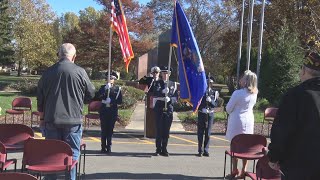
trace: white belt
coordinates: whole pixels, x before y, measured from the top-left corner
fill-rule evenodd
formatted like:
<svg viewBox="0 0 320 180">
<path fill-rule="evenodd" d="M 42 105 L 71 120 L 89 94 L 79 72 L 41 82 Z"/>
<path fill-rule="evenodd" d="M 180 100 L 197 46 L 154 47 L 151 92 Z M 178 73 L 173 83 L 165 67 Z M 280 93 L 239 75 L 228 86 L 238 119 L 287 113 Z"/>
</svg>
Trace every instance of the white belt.
<svg viewBox="0 0 320 180">
<path fill-rule="evenodd" d="M 106 104 L 107 104 L 107 101 L 106 100 L 102 100 L 101 103 Z"/>
<path fill-rule="evenodd" d="M 206 114 L 211 114 L 215 112 L 213 111 L 215 110 L 211 109 L 209 110 L 207 111 L 209 112 L 203 112 L 202 110 L 199 112 Z"/>
<path fill-rule="evenodd" d="M 156 97 L 152 99 L 155 101 L 160 100 L 161 101 L 165 101 L 165 97 Z"/>
</svg>

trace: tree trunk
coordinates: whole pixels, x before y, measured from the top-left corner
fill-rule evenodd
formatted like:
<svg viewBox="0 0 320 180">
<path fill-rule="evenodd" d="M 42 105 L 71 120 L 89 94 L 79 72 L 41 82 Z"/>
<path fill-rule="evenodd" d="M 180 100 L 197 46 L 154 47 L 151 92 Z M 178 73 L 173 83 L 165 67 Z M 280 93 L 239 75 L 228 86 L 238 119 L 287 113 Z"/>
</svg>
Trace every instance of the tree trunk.
<svg viewBox="0 0 320 180">
<path fill-rule="evenodd" d="M 21 75 L 22 67 L 22 63 L 21 59 L 18 63 L 18 71 L 17 69 L 18 73 L 17 76 L 20 77 Z"/>
</svg>

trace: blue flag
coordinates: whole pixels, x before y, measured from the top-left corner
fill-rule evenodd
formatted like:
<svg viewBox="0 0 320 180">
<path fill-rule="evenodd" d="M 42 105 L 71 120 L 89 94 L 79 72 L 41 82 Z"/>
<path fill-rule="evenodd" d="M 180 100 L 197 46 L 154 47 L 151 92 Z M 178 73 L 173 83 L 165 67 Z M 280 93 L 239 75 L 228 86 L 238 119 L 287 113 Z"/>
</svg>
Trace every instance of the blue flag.
<svg viewBox="0 0 320 180">
<path fill-rule="evenodd" d="M 179 3 L 175 1 L 174 16 L 173 14 L 172 28 L 171 45 L 177 48 L 178 56 L 177 54 L 179 70 L 180 90 L 180 97 L 190 103 L 193 107 L 193 111 L 197 111 L 203 97 L 207 88 L 206 76 L 202 60 L 197 43 L 189 23 L 185 14 Z"/>
</svg>

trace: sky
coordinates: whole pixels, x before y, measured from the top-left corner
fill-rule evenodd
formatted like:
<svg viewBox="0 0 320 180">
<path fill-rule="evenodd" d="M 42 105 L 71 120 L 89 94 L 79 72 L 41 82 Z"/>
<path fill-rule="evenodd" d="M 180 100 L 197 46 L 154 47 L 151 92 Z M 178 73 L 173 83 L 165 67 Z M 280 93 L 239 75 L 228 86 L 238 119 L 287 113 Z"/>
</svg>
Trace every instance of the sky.
<svg viewBox="0 0 320 180">
<path fill-rule="evenodd" d="M 87 7 L 91 6 L 95 8 L 96 10 L 100 10 L 104 8 L 100 5 L 95 2 L 97 1 L 91 0 L 47 0 L 47 2 L 51 7 L 59 16 L 63 13 L 68 12 L 72 12 L 77 13 L 81 10 L 85 9 Z M 139 3 L 144 4 L 148 3 L 151 0 L 138 0 Z"/>
</svg>

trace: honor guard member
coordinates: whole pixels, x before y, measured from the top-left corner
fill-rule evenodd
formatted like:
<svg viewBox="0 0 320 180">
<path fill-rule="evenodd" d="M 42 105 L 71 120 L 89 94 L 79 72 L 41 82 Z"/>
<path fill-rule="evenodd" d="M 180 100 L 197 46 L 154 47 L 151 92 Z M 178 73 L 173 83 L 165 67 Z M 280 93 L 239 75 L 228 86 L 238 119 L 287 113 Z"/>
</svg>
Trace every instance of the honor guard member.
<svg viewBox="0 0 320 180">
<path fill-rule="evenodd" d="M 152 77 L 149 77 L 145 76 L 139 80 L 139 84 L 149 85 L 148 86 L 148 88 L 151 93 L 153 91 L 150 88 L 152 85 L 154 81 L 156 81 L 160 80 L 159 77 L 160 72 L 160 68 L 157 66 L 155 66 L 151 68 L 151 71 Z"/>
<path fill-rule="evenodd" d="M 205 94 L 202 99 L 201 103 L 199 107 L 198 116 L 197 128 L 198 144 L 198 152 L 197 156 L 201 157 L 202 155 L 208 157 L 209 155 L 209 148 L 211 131 L 214 118 L 214 112 L 213 108 L 217 105 L 217 100 L 219 95 L 218 91 L 213 90 L 211 87 L 214 81 L 215 80 L 211 77 L 207 77 L 208 84 L 208 88 L 205 93 Z M 204 137 L 204 141 L 203 143 L 203 139 Z"/>
<path fill-rule="evenodd" d="M 115 72 L 111 72 L 110 75 L 110 82 L 108 82 L 108 72 L 105 73 L 107 83 L 100 88 L 97 96 L 102 100 L 102 104 L 99 112 L 100 116 L 101 136 L 101 152 L 104 153 L 111 153 L 112 138 L 114 126 L 116 121 L 117 121 L 118 115 L 118 104 L 122 104 L 122 98 L 121 87 L 119 86 L 115 86 L 114 83 L 118 78 L 118 76 Z M 109 92 L 109 99 L 108 96 L 108 90 Z"/>
<path fill-rule="evenodd" d="M 156 150 L 155 155 L 169 156 L 167 149 L 169 134 L 173 118 L 173 104 L 177 102 L 177 83 L 170 81 L 166 85 L 166 81 L 168 78 L 169 74 L 167 66 L 163 66 L 159 69 L 161 69 L 161 80 L 154 82 L 151 88 L 155 96 L 154 101 L 155 106 L 154 111 L 156 115 Z M 165 103 L 167 103 L 167 108 L 165 108 Z"/>
</svg>

